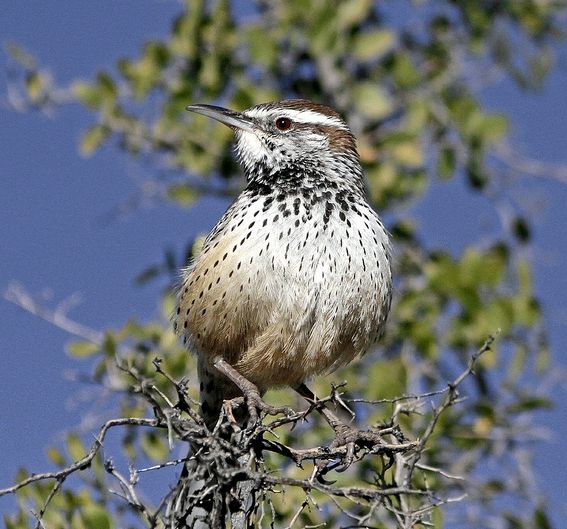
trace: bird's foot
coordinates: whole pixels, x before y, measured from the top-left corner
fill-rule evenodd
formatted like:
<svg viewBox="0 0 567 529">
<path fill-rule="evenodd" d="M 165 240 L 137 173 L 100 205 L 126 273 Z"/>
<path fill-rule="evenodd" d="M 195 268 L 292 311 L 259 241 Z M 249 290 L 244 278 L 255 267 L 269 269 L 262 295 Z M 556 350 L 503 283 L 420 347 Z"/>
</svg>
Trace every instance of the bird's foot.
<svg viewBox="0 0 567 529">
<path fill-rule="evenodd" d="M 234 413 L 236 407 L 237 410 L 245 403 L 243 397 L 236 397 L 231 399 L 223 401 L 223 411 L 228 421 L 233 428 L 238 431 L 240 430 L 240 425 Z"/>
<path fill-rule="evenodd" d="M 295 414 L 294 410 L 286 406 L 275 406 L 265 403 L 256 387 L 252 388 L 243 389 L 244 396 L 248 408 L 249 420 L 249 425 L 256 425 L 260 416 L 265 415 L 275 415 L 284 414 L 288 416 Z"/>
<path fill-rule="evenodd" d="M 370 450 L 383 441 L 379 430 L 361 430 L 353 426 L 337 421 L 332 424 L 335 434 L 335 438 L 328 449 L 333 452 L 344 447 L 344 451 L 339 458 L 335 459 L 331 462 L 323 460 L 319 461 L 317 465 L 317 477 L 320 482 L 327 483 L 323 476 L 332 470 L 339 472 L 345 472 L 354 461 L 357 449 L 365 447 Z"/>
<path fill-rule="evenodd" d="M 289 416 L 295 413 L 291 408 L 284 406 L 279 407 L 267 404 L 262 398 L 259 390 L 256 385 L 251 382 L 227 362 L 222 359 L 218 359 L 214 364 L 215 368 L 222 373 L 234 383 L 239 388 L 242 393 L 247 406 L 249 418 L 248 421 L 249 425 L 255 425 L 259 420 L 260 415 L 275 415 L 284 414 Z M 231 408 L 229 418 L 230 421 L 230 414 L 234 418 Z"/>
</svg>

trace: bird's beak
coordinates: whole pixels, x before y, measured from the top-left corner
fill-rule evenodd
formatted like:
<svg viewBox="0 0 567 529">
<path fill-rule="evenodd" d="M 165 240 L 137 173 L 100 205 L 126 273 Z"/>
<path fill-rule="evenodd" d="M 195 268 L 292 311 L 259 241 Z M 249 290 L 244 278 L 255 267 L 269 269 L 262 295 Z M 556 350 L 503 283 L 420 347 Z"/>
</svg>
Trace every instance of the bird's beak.
<svg viewBox="0 0 567 529">
<path fill-rule="evenodd" d="M 253 132 L 256 128 L 253 122 L 247 118 L 241 113 L 220 107 L 216 106 L 200 104 L 186 106 L 186 110 L 194 112 L 214 119 L 232 128 L 250 132 Z"/>
</svg>

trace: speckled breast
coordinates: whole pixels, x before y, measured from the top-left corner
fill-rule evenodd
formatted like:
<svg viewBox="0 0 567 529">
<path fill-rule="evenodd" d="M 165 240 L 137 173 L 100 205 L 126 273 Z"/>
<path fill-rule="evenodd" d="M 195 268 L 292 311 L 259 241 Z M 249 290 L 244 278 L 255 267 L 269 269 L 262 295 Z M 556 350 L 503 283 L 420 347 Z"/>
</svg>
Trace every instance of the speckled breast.
<svg viewBox="0 0 567 529">
<path fill-rule="evenodd" d="M 308 376 L 330 370 L 365 352 L 381 335 L 389 308 L 391 295 L 391 279 L 388 236 L 377 216 L 360 196 L 347 190 L 334 192 L 304 189 L 296 192 L 261 195 L 244 192 L 224 216 L 208 238 L 202 251 L 185 275 L 180 293 L 176 327 L 209 362 L 219 356 L 224 357 L 246 377 L 260 387 L 298 384 Z"/>
</svg>

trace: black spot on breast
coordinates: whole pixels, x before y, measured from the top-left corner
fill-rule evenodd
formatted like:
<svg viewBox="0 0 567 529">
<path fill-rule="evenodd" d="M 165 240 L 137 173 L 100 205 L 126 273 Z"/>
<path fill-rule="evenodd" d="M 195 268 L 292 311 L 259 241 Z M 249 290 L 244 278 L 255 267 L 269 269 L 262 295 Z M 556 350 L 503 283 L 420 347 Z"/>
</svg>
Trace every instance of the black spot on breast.
<svg viewBox="0 0 567 529">
<path fill-rule="evenodd" d="M 329 222 L 334 206 L 331 202 L 327 202 L 325 205 L 325 211 L 323 217 L 323 221 L 325 225 Z"/>
</svg>

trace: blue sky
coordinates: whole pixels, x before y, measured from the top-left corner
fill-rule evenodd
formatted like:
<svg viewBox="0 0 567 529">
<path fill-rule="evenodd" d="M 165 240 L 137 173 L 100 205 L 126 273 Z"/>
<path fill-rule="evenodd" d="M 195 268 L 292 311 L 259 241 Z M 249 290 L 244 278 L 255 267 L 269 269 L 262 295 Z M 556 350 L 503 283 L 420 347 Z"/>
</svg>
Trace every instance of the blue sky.
<svg viewBox="0 0 567 529">
<path fill-rule="evenodd" d="M 219 199 L 202 199 L 193 209 L 181 210 L 168 206 L 143 208 L 116 222 L 105 224 L 99 220 L 137 189 L 136 180 L 149 176 L 146 169 L 110 147 L 85 160 L 77 152 L 77 142 L 92 116 L 77 105 L 59 109 L 53 119 L 33 113 L 21 114 L 9 110 L 3 101 L 0 107 L 0 175 L 3 187 L 0 196 L 0 292 L 12 281 L 19 281 L 33 294 L 44 294 L 55 303 L 78 291 L 84 302 L 71 312 L 75 319 L 97 329 L 118 323 L 133 315 L 145 320 L 156 315 L 160 285 L 138 288 L 132 279 L 149 264 L 160 261 L 166 246 L 180 248 L 196 230 L 208 230 L 224 210 L 227 203 Z M 3 335 L 3 384 L 0 388 L 0 488 L 8 485 L 21 463 L 34 472 L 49 469 L 44 450 L 48 445 L 60 443 L 64 432 L 78 424 L 90 402 L 84 387 L 64 376 L 67 370 L 78 367 L 63 353 L 68 334 L 0 299 L 0 325 Z M 4 0 L 0 22 L 0 43 L 18 42 L 35 55 L 41 64 L 49 65 L 62 83 L 78 77 L 91 78 L 99 68 L 109 68 L 119 56 L 135 56 L 146 39 L 167 35 L 172 16 L 178 12 L 179 4 L 176 0 L 122 0 L 109 3 L 102 10 L 97 2 L 31 1 Z M 536 196 L 543 206 L 535 223 L 534 257 L 537 289 L 546 309 L 555 361 L 564 368 L 567 363 L 563 348 L 567 340 L 567 273 L 567 185 L 540 178 L 509 190 L 517 196 Z M 532 158 L 567 164 L 567 43 L 558 48 L 559 64 L 541 92 L 525 95 L 506 82 L 490 88 L 483 96 L 490 109 L 512 114 L 513 140 Z M 490 220 L 490 210 L 480 197 L 471 198 L 459 185 L 434 184 L 417 212 L 432 245 L 451 247 Z M 562 440 L 567 438 L 567 410 L 560 404 L 565 398 L 564 388 L 555 387 L 556 409 L 541 416 L 541 424 L 554 430 L 554 439 L 536 455 L 541 482 L 551 498 L 556 521 L 567 517 Z M 5 67 L 0 68 L 0 96 L 5 100 Z M 0 514 L 12 507 L 11 499 L 0 499 Z"/>
</svg>

